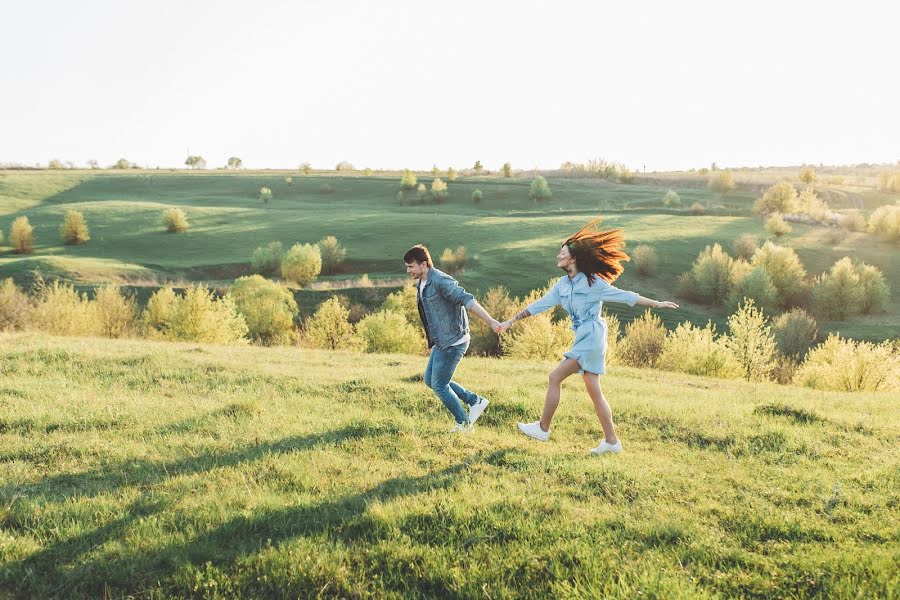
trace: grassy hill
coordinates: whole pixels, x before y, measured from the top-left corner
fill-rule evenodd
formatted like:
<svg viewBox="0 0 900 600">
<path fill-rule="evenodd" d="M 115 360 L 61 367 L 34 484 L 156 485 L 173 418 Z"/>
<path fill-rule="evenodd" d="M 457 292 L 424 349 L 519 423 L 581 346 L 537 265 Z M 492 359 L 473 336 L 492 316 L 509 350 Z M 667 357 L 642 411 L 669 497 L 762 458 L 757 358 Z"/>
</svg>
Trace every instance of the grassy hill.
<svg viewBox="0 0 900 600">
<path fill-rule="evenodd" d="M 472 436 L 452 437 L 446 411 L 419 380 L 425 359 L 408 356 L 318 352 L 286 348 L 230 347 L 0 334 L 0 597 L 475 597 L 686 598 L 744 597 L 823 598 L 893 597 L 898 587 L 900 480 L 898 402 L 887 393 L 823 393 L 794 387 L 697 378 L 680 374 L 619 368 L 603 379 L 626 451 L 618 456 L 590 457 L 586 451 L 599 440 L 599 426 L 578 380 L 567 381 L 551 441 L 543 445 L 517 434 L 514 422 L 538 417 L 550 364 L 466 358 L 457 378 L 493 400 Z"/>
<path fill-rule="evenodd" d="M 721 197 L 701 187 L 677 188 L 685 207 L 697 202 L 712 207 L 707 215 L 698 216 L 662 209 L 660 202 L 669 186 L 646 184 L 620 185 L 601 180 L 570 178 L 550 179 L 554 199 L 538 205 L 528 198 L 529 179 L 471 178 L 450 182 L 450 200 L 443 204 L 410 204 L 415 192 L 402 202 L 397 200 L 398 178 L 306 176 L 285 172 L 219 173 L 79 171 L 0 172 L 0 226 L 7 234 L 13 218 L 26 214 L 36 229 L 36 253 L 26 256 L 0 252 L 0 274 L 25 281 L 34 269 L 88 286 L 106 282 L 134 283 L 147 291 L 168 280 L 224 285 L 249 271 L 250 258 L 255 247 L 278 239 L 287 247 L 296 242 L 312 242 L 334 234 L 348 250 L 348 260 L 342 272 L 322 279 L 340 287 L 364 274 L 393 283 L 404 276 L 401 254 L 414 243 L 427 243 L 437 258 L 444 248 L 466 246 L 471 264 L 458 278 L 471 291 L 483 293 L 499 283 L 521 296 L 558 275 L 553 258 L 560 242 L 594 216 L 603 215 L 606 226 L 623 228 L 630 247 L 651 243 L 661 260 L 656 275 L 644 279 L 628 268 L 617 285 L 652 297 L 672 297 L 678 275 L 686 270 L 706 244 L 721 243 L 727 250 L 741 233 L 751 233 L 764 240 L 767 236 L 760 220 L 749 213 L 758 191 L 740 189 Z M 811 275 L 823 272 L 838 259 L 848 255 L 879 267 L 896 290 L 900 272 L 897 248 L 866 234 L 852 233 L 835 246 L 826 239 L 826 228 L 797 225 L 779 242 L 795 248 Z M 821 323 L 821 329 L 863 339 L 884 340 L 900 329 L 900 301 L 892 300 L 885 315 L 855 316 L 845 322 Z M 66 211 L 73 208 L 83 212 L 91 231 L 91 242 L 77 247 L 61 245 L 58 230 Z M 724 327 L 726 309 L 683 302 L 683 310 L 663 315 L 670 327 L 686 319 L 702 325 L 709 319 Z M 180 235 L 166 234 L 159 222 L 164 209 L 175 206 L 185 209 L 192 227 Z M 309 311 L 331 294 L 330 290 L 300 292 L 300 304 Z M 261 186 L 272 188 L 275 197 L 265 206 L 257 197 Z M 611 305 L 612 310 L 628 320 L 639 311 Z M 355 292 L 362 301 L 376 302 L 384 295 Z M 484 191 L 484 200 L 476 205 L 470 198 L 475 188 Z M 293 176 L 291 186 L 283 178 Z"/>
</svg>

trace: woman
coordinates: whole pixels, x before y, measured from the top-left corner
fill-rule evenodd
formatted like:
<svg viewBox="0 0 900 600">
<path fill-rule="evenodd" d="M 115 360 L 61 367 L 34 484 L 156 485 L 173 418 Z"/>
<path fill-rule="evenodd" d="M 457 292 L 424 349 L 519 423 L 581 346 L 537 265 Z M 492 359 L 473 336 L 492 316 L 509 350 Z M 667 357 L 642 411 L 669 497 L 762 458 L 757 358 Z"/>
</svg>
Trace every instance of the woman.
<svg viewBox="0 0 900 600">
<path fill-rule="evenodd" d="M 668 301 L 660 302 L 643 297 L 634 292 L 620 290 L 610 284 L 623 272 L 622 262 L 630 259 L 624 251 L 625 243 L 620 230 L 600 231 L 596 227 L 600 220 L 594 220 L 564 242 L 557 256 L 557 266 L 567 272 L 554 285 L 547 294 L 501 325 L 497 332 L 504 333 L 517 321 L 543 312 L 560 303 L 569 314 L 575 334 L 574 344 L 558 367 L 551 372 L 542 417 L 538 422 L 518 424 L 519 431 L 542 442 L 549 439 L 551 421 L 559 403 L 562 381 L 576 372 L 581 374 L 606 438 L 590 453 L 597 454 L 621 452 L 622 446 L 617 438 L 610 408 L 601 389 L 598 376 L 605 373 L 605 358 L 607 342 L 607 325 L 600 315 L 602 302 L 620 302 L 633 306 L 637 304 L 654 308 L 678 308 L 677 304 Z"/>
</svg>

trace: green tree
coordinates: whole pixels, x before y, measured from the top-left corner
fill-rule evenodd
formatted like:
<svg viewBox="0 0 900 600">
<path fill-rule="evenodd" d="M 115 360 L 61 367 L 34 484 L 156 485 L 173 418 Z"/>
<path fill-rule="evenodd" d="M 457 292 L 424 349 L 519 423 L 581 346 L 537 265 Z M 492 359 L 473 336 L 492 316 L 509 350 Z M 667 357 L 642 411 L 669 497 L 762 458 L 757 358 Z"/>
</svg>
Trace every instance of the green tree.
<svg viewBox="0 0 900 600">
<path fill-rule="evenodd" d="M 238 157 L 233 157 L 228 158 L 227 164 L 228 169 L 238 169 L 242 168 L 242 160 Z"/>
<path fill-rule="evenodd" d="M 187 157 L 185 164 L 192 169 L 204 169 L 206 166 L 206 160 L 201 156 L 192 155 Z"/>
<path fill-rule="evenodd" d="M 513 177 L 512 176 L 512 172 L 511 163 L 507 162 L 503 164 L 502 169 L 504 177 L 509 178 Z"/>
<path fill-rule="evenodd" d="M 72 210 L 68 210 L 65 215 L 64 221 L 60 228 L 60 234 L 65 244 L 74 245 L 83 244 L 90 240 L 89 230 L 82 214 L 78 211 Z"/>
<path fill-rule="evenodd" d="M 537 175 L 532 181 L 530 186 L 529 197 L 536 202 L 550 199 L 552 195 L 549 185 L 544 177 Z"/>
<path fill-rule="evenodd" d="M 406 169 L 403 174 L 401 178 L 401 185 L 402 189 L 407 190 L 411 190 L 417 188 L 417 178 L 415 174 L 410 170 Z"/>
</svg>

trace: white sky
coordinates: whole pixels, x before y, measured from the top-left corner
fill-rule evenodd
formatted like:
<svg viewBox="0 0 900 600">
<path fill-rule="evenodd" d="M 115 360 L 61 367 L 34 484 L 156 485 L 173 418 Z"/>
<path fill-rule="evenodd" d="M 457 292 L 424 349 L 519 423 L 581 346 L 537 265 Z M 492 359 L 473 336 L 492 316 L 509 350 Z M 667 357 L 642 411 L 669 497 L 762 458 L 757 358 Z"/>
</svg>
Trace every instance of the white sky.
<svg viewBox="0 0 900 600">
<path fill-rule="evenodd" d="M 556 168 L 562 161 L 604 157 L 638 169 L 663 170 L 707 166 L 713 159 L 721 166 L 892 162 L 900 160 L 900 14 L 897 2 L 759 2 L 451 1 L 193 1 L 0 1 L 0 162 L 45 163 L 53 157 L 81 164 L 92 158 L 107 166 L 122 156 L 141 165 L 182 166 L 187 153 L 204 155 L 210 167 L 223 165 L 230 155 L 240 156 L 248 168 L 312 166 L 332 168 L 340 159 L 375 168 L 470 167 L 477 158 L 490 170 L 509 160 L 515 168 Z"/>
</svg>

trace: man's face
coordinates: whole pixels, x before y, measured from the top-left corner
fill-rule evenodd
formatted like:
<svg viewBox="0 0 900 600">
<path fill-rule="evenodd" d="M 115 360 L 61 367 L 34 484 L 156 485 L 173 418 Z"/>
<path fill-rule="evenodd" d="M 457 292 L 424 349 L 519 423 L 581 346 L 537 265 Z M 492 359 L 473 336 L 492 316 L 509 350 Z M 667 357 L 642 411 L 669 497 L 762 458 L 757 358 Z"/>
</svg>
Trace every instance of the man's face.
<svg viewBox="0 0 900 600">
<path fill-rule="evenodd" d="M 427 267 L 427 263 L 421 263 L 414 261 L 405 263 L 407 273 L 414 279 L 420 279 L 424 274 Z"/>
</svg>

